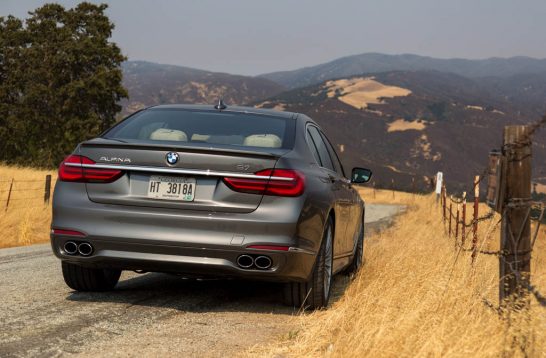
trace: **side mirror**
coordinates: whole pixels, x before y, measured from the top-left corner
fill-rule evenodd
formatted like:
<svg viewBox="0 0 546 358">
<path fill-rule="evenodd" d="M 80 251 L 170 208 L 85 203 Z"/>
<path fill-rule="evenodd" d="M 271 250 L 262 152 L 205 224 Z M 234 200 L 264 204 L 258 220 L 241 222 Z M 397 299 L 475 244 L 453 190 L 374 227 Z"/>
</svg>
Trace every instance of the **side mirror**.
<svg viewBox="0 0 546 358">
<path fill-rule="evenodd" d="M 360 184 L 368 182 L 371 179 L 372 175 L 372 171 L 369 169 L 356 167 L 352 169 L 351 179 L 351 183 Z"/>
</svg>

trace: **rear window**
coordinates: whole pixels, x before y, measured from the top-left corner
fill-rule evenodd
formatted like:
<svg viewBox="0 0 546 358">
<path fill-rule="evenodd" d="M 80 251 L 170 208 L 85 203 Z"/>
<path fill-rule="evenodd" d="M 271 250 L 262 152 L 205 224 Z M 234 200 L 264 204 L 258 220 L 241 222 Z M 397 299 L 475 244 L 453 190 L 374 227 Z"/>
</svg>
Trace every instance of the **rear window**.
<svg viewBox="0 0 546 358">
<path fill-rule="evenodd" d="M 295 120 L 291 119 L 260 115 L 226 112 L 193 111 L 176 109 L 150 109 L 138 113 L 121 122 L 103 135 L 104 138 L 126 140 L 135 140 L 147 142 L 174 142 L 194 144 L 200 143 L 244 147 L 278 148 L 289 149 L 293 148 L 295 125 Z"/>
</svg>

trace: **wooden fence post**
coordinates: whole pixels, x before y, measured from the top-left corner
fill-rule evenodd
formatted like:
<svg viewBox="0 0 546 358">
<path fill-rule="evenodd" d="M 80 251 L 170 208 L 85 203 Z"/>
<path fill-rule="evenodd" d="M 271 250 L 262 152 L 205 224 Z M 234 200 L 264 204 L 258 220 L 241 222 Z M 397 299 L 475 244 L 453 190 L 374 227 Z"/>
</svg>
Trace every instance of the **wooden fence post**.
<svg viewBox="0 0 546 358">
<path fill-rule="evenodd" d="M 444 225 L 446 222 L 446 194 L 446 188 L 444 184 L 442 187 L 442 207 L 444 214 Z"/>
<path fill-rule="evenodd" d="M 459 230 L 460 212 L 460 202 L 457 202 L 457 208 L 455 224 L 455 247 L 457 247 Z"/>
<path fill-rule="evenodd" d="M 505 214 L 502 219 L 501 232 L 501 253 L 499 257 L 500 273 L 499 302 L 503 302 L 512 297 L 518 297 L 525 298 L 530 278 L 531 243 L 530 238 L 530 216 L 531 178 L 531 157 L 532 153 L 531 146 L 532 142 L 529 134 L 531 126 L 506 126 L 504 130 L 504 154 L 506 158 L 506 177 L 504 209 Z M 515 308 L 520 309 L 528 305 L 528 299 L 522 299 L 516 304 Z"/>
<path fill-rule="evenodd" d="M 13 177 L 10 184 L 7 200 L 6 203 L 5 211 L 9 210 L 8 209 L 9 204 L 11 196 L 14 180 Z"/>
<path fill-rule="evenodd" d="M 451 194 L 450 196 L 449 214 L 449 235 L 451 238 L 452 226 L 452 201 L 453 199 Z"/>
<path fill-rule="evenodd" d="M 466 192 L 463 192 L 462 203 L 462 210 L 461 229 L 461 243 L 464 248 L 466 237 Z"/>
<path fill-rule="evenodd" d="M 394 179 L 391 179 L 391 183 L 392 195 L 393 199 L 395 198 L 394 183 Z"/>
<path fill-rule="evenodd" d="M 412 187 L 413 199 L 415 199 L 415 177 L 412 177 Z"/>
<path fill-rule="evenodd" d="M 44 204 L 48 204 L 50 200 L 51 182 L 51 175 L 47 174 L 49 175 L 46 175 L 45 183 L 44 196 Z"/>
<path fill-rule="evenodd" d="M 474 197 L 473 220 L 473 227 L 472 250 L 472 254 L 471 256 L 472 264 L 474 264 L 477 253 L 477 247 L 478 237 L 477 233 L 478 229 L 479 197 L 480 190 L 479 188 L 480 176 L 475 176 L 474 185 Z"/>
<path fill-rule="evenodd" d="M 375 200 L 376 196 L 376 183 L 374 180 L 373 185 L 373 197 Z"/>
</svg>

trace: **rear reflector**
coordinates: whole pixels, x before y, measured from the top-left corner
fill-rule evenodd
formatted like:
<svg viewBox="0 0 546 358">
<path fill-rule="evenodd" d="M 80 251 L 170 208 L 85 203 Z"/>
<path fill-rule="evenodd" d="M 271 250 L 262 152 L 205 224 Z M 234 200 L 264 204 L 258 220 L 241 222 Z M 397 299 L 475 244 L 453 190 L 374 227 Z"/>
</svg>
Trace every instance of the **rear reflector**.
<svg viewBox="0 0 546 358">
<path fill-rule="evenodd" d="M 289 251 L 289 246 L 285 246 L 267 245 L 251 245 L 246 247 L 249 249 L 265 250 L 284 251 Z"/>
<path fill-rule="evenodd" d="M 74 236 L 83 237 L 87 236 L 85 234 L 77 231 L 71 230 L 57 229 L 52 229 L 52 234 L 59 235 Z"/>
<path fill-rule="evenodd" d="M 285 169 L 267 169 L 254 173 L 258 176 L 263 176 L 263 179 L 257 178 L 240 178 L 226 177 L 223 179 L 225 184 L 233 190 L 238 192 L 267 195 L 293 197 L 301 195 L 304 191 L 305 187 L 305 179 L 302 173 L 295 170 Z"/>
<path fill-rule="evenodd" d="M 115 181 L 124 174 L 121 170 L 84 167 L 81 164 L 90 165 L 97 164 L 92 160 L 84 156 L 74 155 L 70 155 L 62 162 L 59 168 L 59 178 L 61 181 L 78 182 L 109 183 Z"/>
</svg>

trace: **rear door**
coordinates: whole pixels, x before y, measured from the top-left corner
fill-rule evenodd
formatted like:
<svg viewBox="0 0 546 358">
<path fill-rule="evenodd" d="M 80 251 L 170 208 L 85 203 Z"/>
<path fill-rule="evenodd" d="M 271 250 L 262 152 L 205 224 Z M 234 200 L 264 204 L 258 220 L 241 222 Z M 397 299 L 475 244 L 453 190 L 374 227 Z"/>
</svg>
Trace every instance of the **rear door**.
<svg viewBox="0 0 546 358">
<path fill-rule="evenodd" d="M 103 137 L 83 143 L 79 149 L 81 154 L 96 163 L 89 167 L 117 168 L 123 171 L 123 176 L 111 183 L 86 183 L 89 200 L 99 203 L 189 210 L 203 210 L 225 212 L 250 212 L 256 209 L 261 201 L 262 195 L 232 191 L 224 182 L 223 178 L 254 178 L 256 172 L 275 167 L 278 158 L 291 149 L 293 131 L 291 120 L 231 113 L 227 115 L 220 113 L 194 113 L 186 111 L 162 113 L 154 112 L 135 123 L 128 123 L 119 130 L 108 131 Z"/>
<path fill-rule="evenodd" d="M 337 171 L 326 144 L 318 127 L 311 124 L 307 128 L 308 140 L 310 144 L 315 146 L 320 160 L 319 164 L 329 177 L 331 184 L 331 188 L 335 196 L 336 200 L 334 209 L 336 214 L 334 250 L 334 255 L 340 255 L 348 252 L 347 233 L 347 220 L 350 216 L 350 201 L 344 188 L 345 180 Z"/>
<path fill-rule="evenodd" d="M 347 179 L 343 166 L 333 147 L 326 136 L 322 133 L 324 141 L 327 146 L 333 162 L 334 162 L 334 167 L 340 178 L 341 184 L 340 197 L 345 210 L 349 214 L 345 217 L 346 221 L 346 241 L 347 247 L 343 248 L 348 252 L 352 252 L 353 249 L 356 242 L 356 236 L 360 227 L 360 219 L 361 215 L 359 202 L 355 192 L 349 179 Z"/>
</svg>

